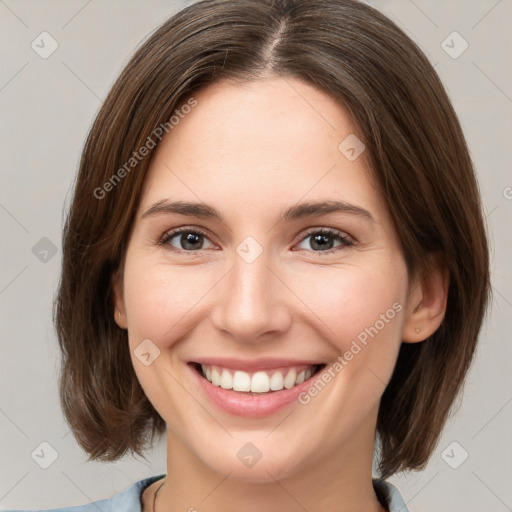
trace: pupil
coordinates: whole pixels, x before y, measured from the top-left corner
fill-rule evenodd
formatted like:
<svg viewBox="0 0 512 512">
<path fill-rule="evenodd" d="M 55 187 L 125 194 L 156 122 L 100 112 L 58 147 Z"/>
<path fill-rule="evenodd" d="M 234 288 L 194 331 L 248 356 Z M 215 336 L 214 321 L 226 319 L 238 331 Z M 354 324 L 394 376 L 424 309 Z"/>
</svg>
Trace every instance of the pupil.
<svg viewBox="0 0 512 512">
<path fill-rule="evenodd" d="M 322 234 L 318 234 L 313 237 L 313 241 L 310 246 L 314 249 L 316 244 L 316 248 L 325 249 L 329 249 L 333 246 L 331 237 L 327 235 Z M 198 249 L 193 245 L 197 245 L 203 235 L 197 235 L 192 233 L 188 233 L 182 236 L 182 242 L 184 239 L 184 243 L 182 243 L 183 248 L 194 249 Z"/>
<path fill-rule="evenodd" d="M 184 235 L 184 239 L 183 248 L 187 249 L 196 249 L 198 248 L 193 246 L 194 242 L 196 245 L 202 235 L 196 235 L 192 233 L 186 233 L 188 234 Z"/>
<path fill-rule="evenodd" d="M 313 241 L 311 244 L 312 248 L 315 248 L 313 244 L 319 244 L 319 248 L 323 248 L 324 249 L 329 248 L 327 249 L 332 248 L 332 239 L 330 244 L 329 242 L 325 243 L 330 237 L 326 235 L 320 234 L 317 235 L 313 237 Z"/>
</svg>

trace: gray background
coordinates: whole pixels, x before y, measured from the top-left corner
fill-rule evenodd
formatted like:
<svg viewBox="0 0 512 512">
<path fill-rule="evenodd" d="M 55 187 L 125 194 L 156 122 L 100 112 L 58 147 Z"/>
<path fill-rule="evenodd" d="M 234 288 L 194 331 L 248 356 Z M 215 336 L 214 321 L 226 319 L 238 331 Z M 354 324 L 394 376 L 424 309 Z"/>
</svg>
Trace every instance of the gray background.
<svg viewBox="0 0 512 512">
<path fill-rule="evenodd" d="M 0 299 L 1 323 L 0 366 L 0 507 L 5 508 L 46 508 L 76 505 L 113 496 L 141 478 L 166 472 L 165 440 L 146 455 L 151 463 L 129 457 L 114 464 L 88 462 L 73 438 L 61 414 L 57 391 L 59 356 L 51 319 L 51 306 L 59 275 L 62 220 L 85 136 L 102 101 L 123 66 L 146 35 L 186 3 L 175 1 L 48 1 L 0 0 L 0 73 L 1 151 L 0 226 L 1 242 Z M 510 130 L 512 115 L 512 73 L 511 0 L 391 0 L 370 2 L 398 23 L 425 52 L 443 80 L 462 123 L 478 173 L 492 245 L 493 306 L 482 333 L 478 353 L 454 417 L 447 424 L 437 448 L 424 472 L 396 475 L 389 480 L 398 486 L 411 512 L 512 511 L 512 385 L 510 332 L 512 327 L 512 285 L 511 256 L 512 187 Z M 56 51 L 44 60 L 30 45 L 45 30 L 59 43 Z M 51 462 L 51 450 L 41 442 L 49 443 L 58 456 L 46 470 L 39 465 Z M 452 57 L 463 49 L 464 41 L 456 36 L 446 37 L 456 31 L 470 46 L 457 58 Z"/>
</svg>

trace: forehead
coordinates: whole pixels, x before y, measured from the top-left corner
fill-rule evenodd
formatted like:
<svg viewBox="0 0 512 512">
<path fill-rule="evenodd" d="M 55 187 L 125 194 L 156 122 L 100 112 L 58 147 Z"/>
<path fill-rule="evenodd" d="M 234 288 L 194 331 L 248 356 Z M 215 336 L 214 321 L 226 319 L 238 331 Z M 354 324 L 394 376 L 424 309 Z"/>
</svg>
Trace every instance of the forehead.
<svg viewBox="0 0 512 512">
<path fill-rule="evenodd" d="M 178 126 L 174 127 L 165 144 L 169 150 L 182 146 L 185 140 L 195 139 L 205 149 L 214 150 L 217 155 L 228 150 L 230 159 L 234 158 L 236 148 L 244 163 L 255 153 L 263 157 L 270 152 L 275 159 L 276 153 L 281 153 L 281 160 L 285 160 L 287 156 L 296 160 L 298 156 L 310 153 L 316 149 L 330 147 L 329 154 L 336 155 L 339 142 L 348 135 L 358 131 L 346 109 L 339 101 L 312 85 L 291 77 L 276 77 L 252 82 L 236 82 L 228 80 L 220 80 L 194 94 L 198 106 L 180 120 Z M 309 143 L 305 148 L 303 144 L 305 138 L 309 138 Z M 243 147 L 237 147 L 237 143 L 243 143 Z"/>
<path fill-rule="evenodd" d="M 341 142 L 351 137 L 362 137 L 343 104 L 325 92 L 300 80 L 287 76 L 251 82 L 237 82 L 221 80 L 198 91 L 193 96 L 197 104 L 179 119 L 157 148 L 145 179 L 141 203 L 142 207 L 167 197 L 206 202 L 247 212 L 255 210 L 261 215 L 262 205 L 284 206 L 302 199 L 312 200 L 316 199 L 347 200 L 371 203 L 374 210 L 383 205 L 362 156 L 352 161 L 339 148 Z"/>
</svg>

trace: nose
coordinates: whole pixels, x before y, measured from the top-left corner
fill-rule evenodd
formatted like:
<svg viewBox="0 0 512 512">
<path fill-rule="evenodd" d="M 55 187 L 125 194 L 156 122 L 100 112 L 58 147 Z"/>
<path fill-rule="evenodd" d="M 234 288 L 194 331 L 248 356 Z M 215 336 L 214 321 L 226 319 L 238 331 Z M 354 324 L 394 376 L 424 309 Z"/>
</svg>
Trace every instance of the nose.
<svg viewBox="0 0 512 512">
<path fill-rule="evenodd" d="M 225 334 L 229 335 L 240 343 L 251 344 L 268 341 L 269 337 L 275 338 L 287 331 L 291 325 L 292 315 L 288 302 L 293 295 L 284 279 L 280 279 L 263 252 L 255 261 L 249 263 L 235 253 L 233 266 L 226 277 L 218 291 L 215 305 L 212 310 L 211 319 L 214 327 Z"/>
</svg>

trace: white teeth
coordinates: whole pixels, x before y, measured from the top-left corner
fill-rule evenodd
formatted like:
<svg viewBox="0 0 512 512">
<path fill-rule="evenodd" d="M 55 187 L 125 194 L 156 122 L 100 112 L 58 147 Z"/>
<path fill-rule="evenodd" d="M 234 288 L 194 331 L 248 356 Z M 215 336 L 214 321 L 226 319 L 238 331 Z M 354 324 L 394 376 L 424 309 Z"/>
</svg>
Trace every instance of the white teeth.
<svg viewBox="0 0 512 512">
<path fill-rule="evenodd" d="M 278 371 L 274 373 L 270 379 L 270 389 L 273 390 L 282 390 L 283 388 L 283 383 L 284 381 L 282 373 Z"/>
<path fill-rule="evenodd" d="M 297 375 L 297 368 L 290 368 L 287 372 L 284 378 L 283 371 L 277 370 L 273 372 L 258 371 L 251 375 L 246 372 L 238 370 L 230 370 L 211 365 L 201 364 L 202 372 L 206 379 L 216 386 L 241 392 L 265 393 L 270 391 L 279 391 L 284 389 L 282 388 L 290 389 L 296 385 L 300 384 L 312 376 L 316 367 L 311 367 L 306 369 L 302 369 Z"/>
<path fill-rule="evenodd" d="M 211 373 L 211 381 L 213 385 L 219 386 L 220 384 L 220 375 L 218 369 L 215 367 L 213 367 Z"/>
<path fill-rule="evenodd" d="M 233 387 L 233 378 L 231 374 L 228 370 L 224 369 L 222 372 L 220 379 L 220 386 L 224 389 L 232 389 Z"/>
<path fill-rule="evenodd" d="M 294 385 L 296 381 L 296 369 L 292 368 L 284 379 L 284 387 L 288 389 L 292 388 Z"/>
<path fill-rule="evenodd" d="M 270 387 L 270 380 L 267 374 L 263 370 L 255 373 L 252 377 L 251 382 L 251 392 L 263 393 L 269 391 Z"/>
<path fill-rule="evenodd" d="M 246 372 L 240 371 L 236 371 L 233 378 L 233 390 L 238 391 L 243 391 L 247 392 L 251 391 L 251 377 Z"/>
<path fill-rule="evenodd" d="M 211 380 L 211 369 L 209 366 L 202 364 L 201 365 L 201 369 L 203 373 L 210 382 Z"/>
</svg>

